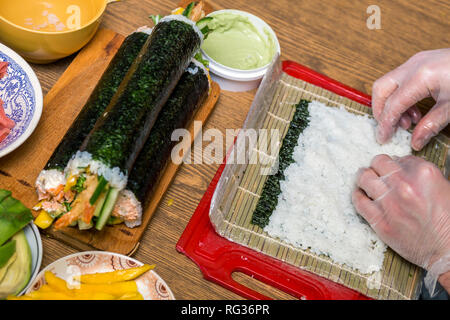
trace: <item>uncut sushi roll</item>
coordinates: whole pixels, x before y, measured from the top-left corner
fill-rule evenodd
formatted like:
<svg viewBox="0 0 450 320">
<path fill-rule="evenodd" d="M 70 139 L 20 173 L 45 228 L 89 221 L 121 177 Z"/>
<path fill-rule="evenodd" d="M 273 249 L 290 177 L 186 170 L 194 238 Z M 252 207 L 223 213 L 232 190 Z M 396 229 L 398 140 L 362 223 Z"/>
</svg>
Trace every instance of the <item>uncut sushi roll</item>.
<svg viewBox="0 0 450 320">
<path fill-rule="evenodd" d="M 94 126 L 97 120 L 102 114 L 110 102 L 119 87 L 120 84 L 144 45 L 149 36 L 151 29 L 145 28 L 141 28 L 126 38 L 113 58 L 84 106 L 75 120 L 46 164 L 45 169 L 41 171 L 35 183 L 36 189 L 40 203 L 33 209 L 38 210 L 44 209 L 43 215 L 51 215 L 45 220 L 50 220 L 63 213 L 68 203 L 72 202 L 75 191 L 71 189 L 76 187 L 77 180 L 72 180 L 67 183 L 64 170 L 72 156 L 80 147 Z"/>
<path fill-rule="evenodd" d="M 124 222 L 128 227 L 132 228 L 140 225 L 142 218 L 142 211 L 145 206 L 148 195 L 152 193 L 159 179 L 160 175 L 170 158 L 171 152 L 175 143 L 171 139 L 172 132 L 178 128 L 185 128 L 195 112 L 207 96 L 209 91 L 209 74 L 207 69 L 200 63 L 195 60 L 193 60 L 181 78 L 177 86 L 159 115 L 143 148 L 137 159 L 128 179 L 127 189 L 121 191 L 112 213 L 112 219 L 108 219 L 111 224 Z"/>
<path fill-rule="evenodd" d="M 138 155 L 147 139 L 159 113 L 177 84 L 192 58 L 199 50 L 204 36 L 194 22 L 183 15 L 172 15 L 162 18 L 156 25 L 137 58 L 134 62 L 105 111 L 99 119 L 79 150 L 72 158 L 65 169 L 65 174 L 71 179 L 83 179 L 83 186 L 76 195 L 70 210 L 56 221 L 55 228 L 59 229 L 67 226 L 80 219 L 87 229 L 93 226 L 93 218 L 97 213 L 96 229 L 101 230 L 109 219 L 120 192 L 126 187 L 128 176 Z"/>
</svg>

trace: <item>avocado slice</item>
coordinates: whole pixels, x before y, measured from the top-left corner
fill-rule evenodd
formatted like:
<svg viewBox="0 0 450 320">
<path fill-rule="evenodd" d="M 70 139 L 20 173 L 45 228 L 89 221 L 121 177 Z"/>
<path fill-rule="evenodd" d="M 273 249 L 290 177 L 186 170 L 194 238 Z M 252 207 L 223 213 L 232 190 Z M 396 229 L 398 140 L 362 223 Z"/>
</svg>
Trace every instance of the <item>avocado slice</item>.
<svg viewBox="0 0 450 320">
<path fill-rule="evenodd" d="M 9 268 L 15 261 L 17 257 L 17 255 L 15 251 L 13 255 L 10 259 L 9 259 L 6 265 L 1 268 L 0 269 L 0 282 L 2 281 L 6 274 L 9 269 Z"/>
<path fill-rule="evenodd" d="M 25 288 L 31 278 L 32 260 L 31 251 L 27 240 L 23 230 L 13 236 L 12 240 L 16 242 L 16 259 L 8 268 L 4 277 L 0 282 L 0 299 L 5 299 L 9 295 L 17 295 Z"/>
<path fill-rule="evenodd" d="M 15 252 L 16 248 L 15 243 L 15 241 L 10 241 L 5 244 L 6 245 L 0 246 L 0 268 L 1 268 L 6 265 Z"/>
</svg>

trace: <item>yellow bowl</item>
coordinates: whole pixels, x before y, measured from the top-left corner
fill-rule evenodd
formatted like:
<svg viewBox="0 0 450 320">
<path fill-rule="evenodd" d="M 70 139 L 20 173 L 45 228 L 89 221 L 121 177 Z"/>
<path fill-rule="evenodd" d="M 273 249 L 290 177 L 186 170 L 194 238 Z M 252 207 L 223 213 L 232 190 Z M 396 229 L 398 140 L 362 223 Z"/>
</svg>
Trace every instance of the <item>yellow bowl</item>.
<svg viewBox="0 0 450 320">
<path fill-rule="evenodd" d="M 90 12 L 78 27 L 61 31 L 45 31 L 35 30 L 25 27 L 23 21 L 31 21 L 32 18 L 24 19 L 24 14 L 22 8 L 34 8 L 34 7 L 44 5 L 48 8 L 53 8 L 53 3 L 57 3 L 58 7 L 65 1 L 57 0 L 48 0 L 44 1 L 40 0 L 0 0 L 0 42 L 13 49 L 25 58 L 29 62 L 42 64 L 52 62 L 70 55 L 78 51 L 90 41 L 95 34 L 100 24 L 102 16 L 105 11 L 107 3 L 114 1 L 110 0 L 86 0 L 68 1 L 67 4 L 74 3 L 80 8 L 81 15 L 85 12 Z M 33 9 L 29 9 L 27 13 L 34 15 L 36 19 L 42 18 L 43 12 L 47 15 L 50 9 L 39 12 Z M 70 14 L 62 11 L 63 13 Z"/>
</svg>

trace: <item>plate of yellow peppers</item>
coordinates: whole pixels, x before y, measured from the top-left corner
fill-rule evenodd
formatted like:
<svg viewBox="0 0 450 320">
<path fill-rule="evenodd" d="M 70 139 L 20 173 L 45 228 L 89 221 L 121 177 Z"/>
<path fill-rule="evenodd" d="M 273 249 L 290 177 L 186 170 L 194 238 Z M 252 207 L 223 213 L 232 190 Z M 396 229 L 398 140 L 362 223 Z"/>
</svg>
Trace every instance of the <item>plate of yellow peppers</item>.
<svg viewBox="0 0 450 320">
<path fill-rule="evenodd" d="M 175 300 L 173 293 L 161 277 L 153 270 L 155 266 L 142 263 L 132 258 L 111 252 L 87 251 L 67 256 L 56 261 L 49 265 L 40 272 L 26 293 L 20 297 L 11 296 L 7 298 L 11 300 Z"/>
</svg>

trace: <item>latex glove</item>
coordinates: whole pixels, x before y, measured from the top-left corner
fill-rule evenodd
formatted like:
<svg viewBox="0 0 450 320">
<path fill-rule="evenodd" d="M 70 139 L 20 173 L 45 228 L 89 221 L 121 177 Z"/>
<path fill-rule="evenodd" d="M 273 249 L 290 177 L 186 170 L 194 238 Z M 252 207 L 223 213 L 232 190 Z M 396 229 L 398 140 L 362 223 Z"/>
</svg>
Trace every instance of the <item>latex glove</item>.
<svg viewBox="0 0 450 320">
<path fill-rule="evenodd" d="M 363 216 L 382 240 L 390 247 L 405 259 L 427 270 L 430 277 L 425 281 L 428 288 L 432 293 L 437 278 L 450 270 L 450 183 L 435 165 L 420 158 L 412 156 L 393 159 L 385 154 L 374 157 L 370 168 L 359 169 L 357 176 L 357 187 L 352 195 L 352 201 L 358 213 Z M 450 288 L 445 289 L 450 292 Z"/>
<path fill-rule="evenodd" d="M 392 137 L 399 125 L 405 129 L 409 128 L 412 123 L 417 124 L 414 130 L 412 138 L 412 148 L 418 151 L 424 147 L 429 141 L 433 137 L 446 127 L 450 120 L 450 48 L 431 51 L 426 51 L 416 54 L 405 63 L 376 81 L 373 86 L 372 99 L 373 114 L 378 123 L 376 134 L 377 141 L 381 144 L 388 142 Z M 421 119 L 421 114 L 415 104 L 425 98 L 432 96 L 436 102 L 435 106 Z"/>
</svg>

